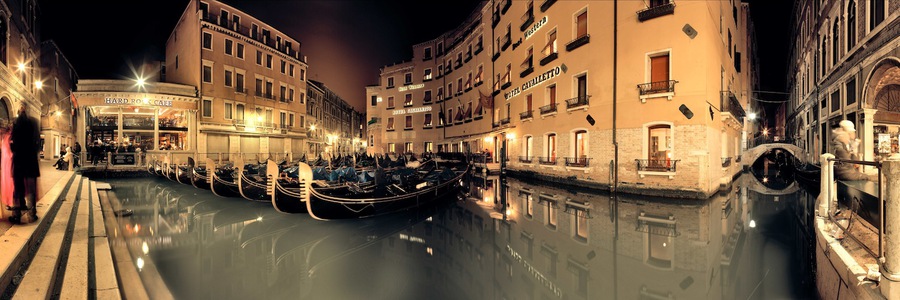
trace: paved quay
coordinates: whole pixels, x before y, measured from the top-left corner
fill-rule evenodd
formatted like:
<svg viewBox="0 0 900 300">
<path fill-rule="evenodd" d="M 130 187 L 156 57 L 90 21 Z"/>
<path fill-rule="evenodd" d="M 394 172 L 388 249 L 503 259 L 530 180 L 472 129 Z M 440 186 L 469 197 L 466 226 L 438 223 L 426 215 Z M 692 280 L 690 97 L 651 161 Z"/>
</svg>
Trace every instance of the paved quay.
<svg viewBox="0 0 900 300">
<path fill-rule="evenodd" d="M 67 172 L 55 169 L 53 166 L 55 160 L 41 159 L 39 164 L 40 166 L 41 177 L 38 178 L 38 204 L 43 203 L 44 197 L 53 187 L 57 182 L 65 176 Z M 13 225 L 7 220 L 11 213 L 6 210 L 5 207 L 0 208 L 0 237 Z M 0 255 L 4 255 L 1 252 Z"/>
</svg>

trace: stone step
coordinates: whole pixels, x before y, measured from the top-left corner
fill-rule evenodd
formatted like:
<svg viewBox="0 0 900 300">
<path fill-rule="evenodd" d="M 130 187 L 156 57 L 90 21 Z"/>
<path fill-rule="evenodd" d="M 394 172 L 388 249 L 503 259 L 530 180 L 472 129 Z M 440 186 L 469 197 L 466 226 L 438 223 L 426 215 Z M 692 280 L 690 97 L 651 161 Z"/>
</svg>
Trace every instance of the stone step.
<svg viewBox="0 0 900 300">
<path fill-rule="evenodd" d="M 118 284 L 115 267 L 113 261 L 111 250 L 104 220 L 104 216 L 111 215 L 111 208 L 102 206 L 99 195 L 97 182 L 92 182 L 90 191 L 91 193 L 91 211 L 93 222 L 91 237 L 93 242 L 94 256 L 94 272 L 95 280 L 94 293 L 97 299 L 121 299 L 121 295 Z"/>
<path fill-rule="evenodd" d="M 81 184 L 80 196 L 77 205 L 74 228 L 72 236 L 71 243 L 65 268 L 65 272 L 61 291 L 60 292 L 60 299 L 88 299 L 88 248 L 90 213 L 89 186 L 88 179 L 84 178 Z"/>
<path fill-rule="evenodd" d="M 65 197 L 61 202 L 60 207 L 40 245 L 12 299 L 48 299 L 52 294 L 57 278 L 58 264 L 69 223 L 78 194 L 79 187 L 83 180 L 81 175 L 75 175 L 75 181 L 70 187 Z M 45 218 L 46 214 L 39 214 Z"/>
</svg>

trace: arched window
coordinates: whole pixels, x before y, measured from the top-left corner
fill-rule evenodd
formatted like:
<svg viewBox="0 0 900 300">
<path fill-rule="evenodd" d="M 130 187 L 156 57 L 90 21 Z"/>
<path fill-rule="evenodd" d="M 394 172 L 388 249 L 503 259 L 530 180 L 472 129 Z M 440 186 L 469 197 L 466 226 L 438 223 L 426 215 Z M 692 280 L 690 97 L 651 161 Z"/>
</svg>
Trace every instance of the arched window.
<svg viewBox="0 0 900 300">
<path fill-rule="evenodd" d="M 671 125 L 665 124 L 661 124 L 648 127 L 648 149 L 647 154 L 648 164 L 650 167 L 661 168 L 667 168 L 672 158 L 672 142 Z"/>
<path fill-rule="evenodd" d="M 575 132 L 574 158 L 587 157 L 587 130 L 580 130 Z"/>
<path fill-rule="evenodd" d="M 554 133 L 552 133 L 547 135 L 546 157 L 548 157 L 550 161 L 554 162 L 556 161 L 557 153 L 557 135 Z"/>
<path fill-rule="evenodd" d="M 856 40 L 856 12 L 857 8 L 854 0 L 850 0 L 847 9 L 847 20 L 846 24 L 847 32 L 847 51 L 851 50 L 855 44 Z"/>
<path fill-rule="evenodd" d="M 839 24 L 840 23 L 836 22 L 833 24 L 832 37 L 832 64 L 833 66 L 837 65 L 839 58 L 839 44 L 840 46 L 839 37 Z"/>
<path fill-rule="evenodd" d="M 8 65 L 7 54 L 8 50 L 8 27 L 7 20 L 5 16 L 0 15 L 0 60 L 4 65 Z"/>
<path fill-rule="evenodd" d="M 529 162 L 532 160 L 533 152 L 533 136 L 526 136 L 523 143 L 522 158 L 523 161 Z"/>
</svg>

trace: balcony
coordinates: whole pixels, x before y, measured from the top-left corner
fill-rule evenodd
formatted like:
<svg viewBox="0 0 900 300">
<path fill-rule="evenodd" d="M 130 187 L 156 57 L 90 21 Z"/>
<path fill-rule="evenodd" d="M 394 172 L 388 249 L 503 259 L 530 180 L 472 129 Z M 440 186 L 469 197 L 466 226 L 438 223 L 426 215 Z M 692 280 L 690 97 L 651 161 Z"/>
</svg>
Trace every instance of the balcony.
<svg viewBox="0 0 900 300">
<path fill-rule="evenodd" d="M 723 158 L 722 159 L 722 166 L 723 168 L 727 168 L 727 167 L 731 166 L 732 162 L 732 157 L 725 157 Z"/>
<path fill-rule="evenodd" d="M 543 4 L 541 4 L 540 9 L 541 12 L 545 12 L 558 0 L 545 0 Z"/>
<path fill-rule="evenodd" d="M 533 119 L 533 111 L 531 110 L 528 111 L 520 113 L 520 120 L 524 121 Z"/>
<path fill-rule="evenodd" d="M 511 86 L 511 82 L 507 81 L 505 83 L 501 85 L 501 90 L 504 90 L 510 87 Z"/>
<path fill-rule="evenodd" d="M 434 58 L 432 57 L 434 56 L 429 55 L 428 56 L 424 56 L 423 59 L 423 61 L 428 61 Z"/>
<path fill-rule="evenodd" d="M 637 169 L 638 171 L 661 172 L 676 172 L 676 168 L 678 160 L 671 160 L 665 159 L 661 160 L 641 159 L 636 159 Z"/>
<path fill-rule="evenodd" d="M 567 105 L 567 110 L 569 110 L 584 107 L 586 108 L 588 106 L 589 102 L 590 95 L 583 95 L 585 96 L 581 96 L 565 100 L 565 101 Z"/>
<path fill-rule="evenodd" d="M 500 56 L 500 52 L 495 52 L 492 57 L 492 61 L 496 61 Z"/>
<path fill-rule="evenodd" d="M 549 63 L 558 58 L 558 54 L 557 51 L 546 56 L 539 61 L 540 65 L 543 66 Z"/>
<path fill-rule="evenodd" d="M 519 162 L 524 163 L 532 163 L 533 161 L 533 157 L 531 156 L 519 156 Z"/>
<path fill-rule="evenodd" d="M 539 163 L 543 165 L 556 165 L 557 163 L 557 158 L 555 157 L 539 157 Z"/>
<path fill-rule="evenodd" d="M 474 52 L 473 54 L 476 55 L 483 51 L 483 44 L 479 39 L 479 42 L 475 45 Z"/>
<path fill-rule="evenodd" d="M 528 66 L 528 68 L 527 68 L 520 73 L 520 78 L 523 78 L 527 76 L 532 73 L 533 73 L 534 69 L 533 66 Z"/>
<path fill-rule="evenodd" d="M 242 93 L 246 94 L 247 93 L 247 89 L 244 87 L 239 86 L 235 88 L 235 93 Z"/>
<path fill-rule="evenodd" d="M 492 28 L 494 28 L 499 24 L 500 20 L 500 15 L 498 11 L 494 11 L 492 14 Z"/>
<path fill-rule="evenodd" d="M 396 86 L 392 84 L 391 84 L 387 86 L 386 85 L 386 89 L 392 89 Z"/>
<path fill-rule="evenodd" d="M 637 12 L 639 22 L 642 22 L 658 17 L 671 14 L 675 14 L 674 13 L 675 6 L 674 1 L 669 0 L 668 3 L 651 6 L 643 10 Z"/>
<path fill-rule="evenodd" d="M 646 102 L 646 98 L 661 97 L 668 97 L 669 101 L 674 96 L 675 84 L 679 82 L 671 79 L 666 81 L 661 81 L 639 84 L 637 86 L 639 90 L 640 97 L 642 102 Z"/>
<path fill-rule="evenodd" d="M 432 97 L 429 95 L 423 98 L 423 104 L 430 104 L 432 101 Z"/>
<path fill-rule="evenodd" d="M 501 119 L 499 122 L 501 126 L 504 125 L 509 124 L 510 122 L 510 118 L 508 117 Z"/>
<path fill-rule="evenodd" d="M 533 11 L 529 11 L 527 15 L 527 17 L 525 16 L 522 17 L 526 17 L 525 21 L 523 23 L 520 27 L 520 31 L 524 31 L 523 32 L 534 22 L 535 18 Z"/>
<path fill-rule="evenodd" d="M 404 107 L 409 107 L 413 106 L 413 102 L 406 102 L 405 104 L 404 102 Z"/>
<path fill-rule="evenodd" d="M 511 44 L 511 38 L 509 34 L 505 35 L 506 36 L 501 37 L 501 51 L 505 51 Z"/>
<path fill-rule="evenodd" d="M 566 157 L 565 160 L 565 166 L 572 167 L 578 167 L 585 168 L 589 166 L 589 162 L 590 158 L 583 156 L 581 157 Z"/>
<path fill-rule="evenodd" d="M 505 14 L 511 6 L 511 0 L 504 0 L 504 2 L 501 10 L 501 14 Z"/>
<path fill-rule="evenodd" d="M 566 46 L 566 50 L 568 51 L 572 51 L 578 48 L 583 45 L 589 43 L 590 38 L 590 34 L 586 34 L 573 40 L 569 42 Z"/>
<path fill-rule="evenodd" d="M 557 107 L 558 103 L 555 103 L 543 106 L 542 105 L 539 109 L 542 116 L 553 114 L 557 112 Z"/>
<path fill-rule="evenodd" d="M 722 113 L 730 114 L 734 118 L 742 125 L 745 116 L 745 112 L 740 102 L 732 92 L 728 91 L 723 91 L 720 101 L 721 101 L 720 105 Z"/>
<path fill-rule="evenodd" d="M 458 69 L 461 68 L 463 63 L 462 60 L 457 59 L 455 63 L 454 68 Z"/>
</svg>

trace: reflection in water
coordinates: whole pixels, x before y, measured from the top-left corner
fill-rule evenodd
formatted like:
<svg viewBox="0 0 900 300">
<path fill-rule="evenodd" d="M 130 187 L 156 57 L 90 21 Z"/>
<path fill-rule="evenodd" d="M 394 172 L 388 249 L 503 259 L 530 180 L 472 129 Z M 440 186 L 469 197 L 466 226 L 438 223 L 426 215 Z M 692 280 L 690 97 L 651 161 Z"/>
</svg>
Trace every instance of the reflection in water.
<svg viewBox="0 0 900 300">
<path fill-rule="evenodd" d="M 113 181 L 115 196 L 135 215 L 119 220 L 130 245 L 148 245 L 146 250 L 134 246 L 132 255 L 153 264 L 174 296 L 179 299 L 551 299 L 743 299 L 810 298 L 810 239 L 813 199 L 800 190 L 790 194 L 760 193 L 747 182 L 754 179 L 745 174 L 734 187 L 707 200 L 672 200 L 620 195 L 618 206 L 613 205 L 608 195 L 550 187 L 508 178 L 476 178 L 470 185 L 469 199 L 432 209 L 374 219 L 325 222 L 313 220 L 306 215 L 277 214 L 270 206 L 232 198 L 220 198 L 188 186 L 155 179 Z"/>
</svg>

